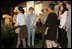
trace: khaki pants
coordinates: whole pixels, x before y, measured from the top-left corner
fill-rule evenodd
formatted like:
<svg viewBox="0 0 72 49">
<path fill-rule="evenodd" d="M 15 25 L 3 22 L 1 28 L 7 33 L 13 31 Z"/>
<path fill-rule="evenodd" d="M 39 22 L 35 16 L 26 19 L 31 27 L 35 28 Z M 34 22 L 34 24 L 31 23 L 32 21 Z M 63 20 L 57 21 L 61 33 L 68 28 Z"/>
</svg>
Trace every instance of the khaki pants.
<svg viewBox="0 0 72 49">
<path fill-rule="evenodd" d="M 56 41 L 46 40 L 46 44 L 47 48 L 57 47 L 57 43 L 54 42 Z"/>
</svg>

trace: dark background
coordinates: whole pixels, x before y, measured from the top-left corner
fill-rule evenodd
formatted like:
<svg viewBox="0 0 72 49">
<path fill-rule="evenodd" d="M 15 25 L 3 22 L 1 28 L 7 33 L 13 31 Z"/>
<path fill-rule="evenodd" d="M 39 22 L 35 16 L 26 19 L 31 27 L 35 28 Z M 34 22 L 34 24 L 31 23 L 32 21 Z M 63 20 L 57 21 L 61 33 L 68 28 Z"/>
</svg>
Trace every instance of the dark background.
<svg viewBox="0 0 72 49">
<path fill-rule="evenodd" d="M 5 14 L 5 13 L 9 14 L 10 12 L 10 8 L 13 7 L 22 2 L 26 2 L 23 0 L 1 0 L 1 14 Z"/>
</svg>

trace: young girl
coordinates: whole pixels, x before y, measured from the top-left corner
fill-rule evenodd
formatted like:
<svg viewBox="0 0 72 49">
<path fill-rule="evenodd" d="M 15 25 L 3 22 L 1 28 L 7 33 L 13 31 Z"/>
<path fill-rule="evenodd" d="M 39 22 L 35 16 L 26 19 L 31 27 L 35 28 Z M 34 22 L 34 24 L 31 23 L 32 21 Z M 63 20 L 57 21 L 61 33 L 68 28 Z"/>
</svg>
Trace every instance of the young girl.
<svg viewBox="0 0 72 49">
<path fill-rule="evenodd" d="M 27 36 L 27 31 L 26 20 L 26 16 L 23 14 L 24 12 L 23 8 L 20 6 L 19 7 L 15 7 L 17 8 L 15 9 L 17 13 L 16 22 L 15 26 L 20 28 L 20 34 L 19 32 L 17 40 L 17 44 L 16 48 L 18 48 L 20 45 L 21 40 L 22 40 L 24 49 L 26 47 L 26 43 L 25 39 Z"/>
</svg>

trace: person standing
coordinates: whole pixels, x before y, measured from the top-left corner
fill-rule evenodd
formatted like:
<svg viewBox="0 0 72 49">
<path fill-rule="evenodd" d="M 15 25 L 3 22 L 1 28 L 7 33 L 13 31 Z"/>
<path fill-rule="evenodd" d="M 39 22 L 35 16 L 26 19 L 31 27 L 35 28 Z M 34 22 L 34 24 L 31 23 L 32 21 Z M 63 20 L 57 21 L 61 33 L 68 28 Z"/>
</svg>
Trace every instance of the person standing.
<svg viewBox="0 0 72 49">
<path fill-rule="evenodd" d="M 59 7 L 59 14 L 60 26 L 58 27 L 65 29 L 66 18 L 68 9 L 67 10 L 66 5 L 63 1 L 62 6 Z"/>
<path fill-rule="evenodd" d="M 19 6 L 20 7 L 16 7 L 15 9 L 17 13 L 16 22 L 15 26 L 20 28 L 20 33 L 18 35 L 16 48 L 18 48 L 20 45 L 21 40 L 22 40 L 24 49 L 26 46 L 25 38 L 27 37 L 27 32 L 26 19 L 26 15 L 25 17 L 23 7 Z"/>
<path fill-rule="evenodd" d="M 32 7 L 30 7 L 29 10 L 29 14 L 27 16 L 27 21 L 28 33 L 28 45 L 30 48 L 30 42 L 34 48 L 34 42 L 35 34 L 36 22 L 36 15 L 32 12 L 34 12 L 34 8 Z M 30 38 L 30 36 L 32 38 L 32 42 Z"/>
<path fill-rule="evenodd" d="M 41 20 L 43 24 L 45 24 L 48 14 L 48 9 L 43 9 L 42 11 L 43 15 Z"/>
<path fill-rule="evenodd" d="M 67 46 L 68 39 L 67 38 L 67 32 L 65 31 L 66 27 L 64 26 L 66 26 L 66 22 L 67 12 L 68 10 L 65 3 L 63 1 L 62 4 L 59 8 L 59 17 L 58 17 L 60 21 L 59 30 L 59 39 L 58 37 L 59 43 L 60 43 L 62 48 L 66 48 Z"/>
<path fill-rule="evenodd" d="M 71 48 L 71 3 L 72 2 L 68 1 L 66 3 L 67 10 L 68 9 L 66 22 L 66 28 L 68 40 L 68 44 L 67 48 Z"/>
<path fill-rule="evenodd" d="M 16 13 L 14 9 L 14 11 L 13 22 L 13 27 L 15 25 L 16 21 L 17 14 Z"/>
<path fill-rule="evenodd" d="M 58 20 L 58 16 L 57 16 L 55 12 L 54 14 L 54 9 L 55 5 L 51 3 L 49 5 L 48 11 L 49 9 L 49 13 L 47 19 L 45 23 L 45 29 L 46 27 L 45 34 L 46 38 L 45 36 L 46 41 L 45 39 L 46 45 L 46 47 L 49 48 L 57 47 L 58 46 L 56 42 L 54 41 L 57 40 L 57 31 L 58 23 L 57 25 Z"/>
</svg>

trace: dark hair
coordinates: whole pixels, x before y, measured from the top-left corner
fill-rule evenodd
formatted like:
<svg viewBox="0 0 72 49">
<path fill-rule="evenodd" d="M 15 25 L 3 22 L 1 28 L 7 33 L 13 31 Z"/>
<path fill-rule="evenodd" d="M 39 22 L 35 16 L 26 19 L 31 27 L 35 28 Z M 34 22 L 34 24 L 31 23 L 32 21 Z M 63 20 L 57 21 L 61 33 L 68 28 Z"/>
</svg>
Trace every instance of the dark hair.
<svg viewBox="0 0 72 49">
<path fill-rule="evenodd" d="M 15 15 L 17 15 L 17 13 L 15 12 L 12 13 Z"/>
<path fill-rule="evenodd" d="M 66 3 L 71 4 L 71 1 L 67 1 Z"/>
<path fill-rule="evenodd" d="M 49 7 L 51 10 L 54 10 L 55 6 L 55 4 L 51 3 L 50 2 Z"/>
<path fill-rule="evenodd" d="M 30 10 L 34 10 L 33 6 L 32 8 L 31 6 L 29 9 L 30 12 Z"/>
<path fill-rule="evenodd" d="M 41 12 L 45 11 L 44 10 L 48 11 L 48 9 L 42 9 Z"/>
<path fill-rule="evenodd" d="M 59 3 L 62 2 L 64 1 L 59 1 Z"/>
<path fill-rule="evenodd" d="M 22 6 L 20 6 L 19 5 L 18 10 L 24 14 L 25 11 L 24 10 Z"/>
<path fill-rule="evenodd" d="M 62 3 L 63 8 L 62 15 L 65 11 L 69 11 L 68 10 L 65 3 L 63 1 Z M 59 7 L 59 11 L 60 9 L 62 7 Z"/>
</svg>

